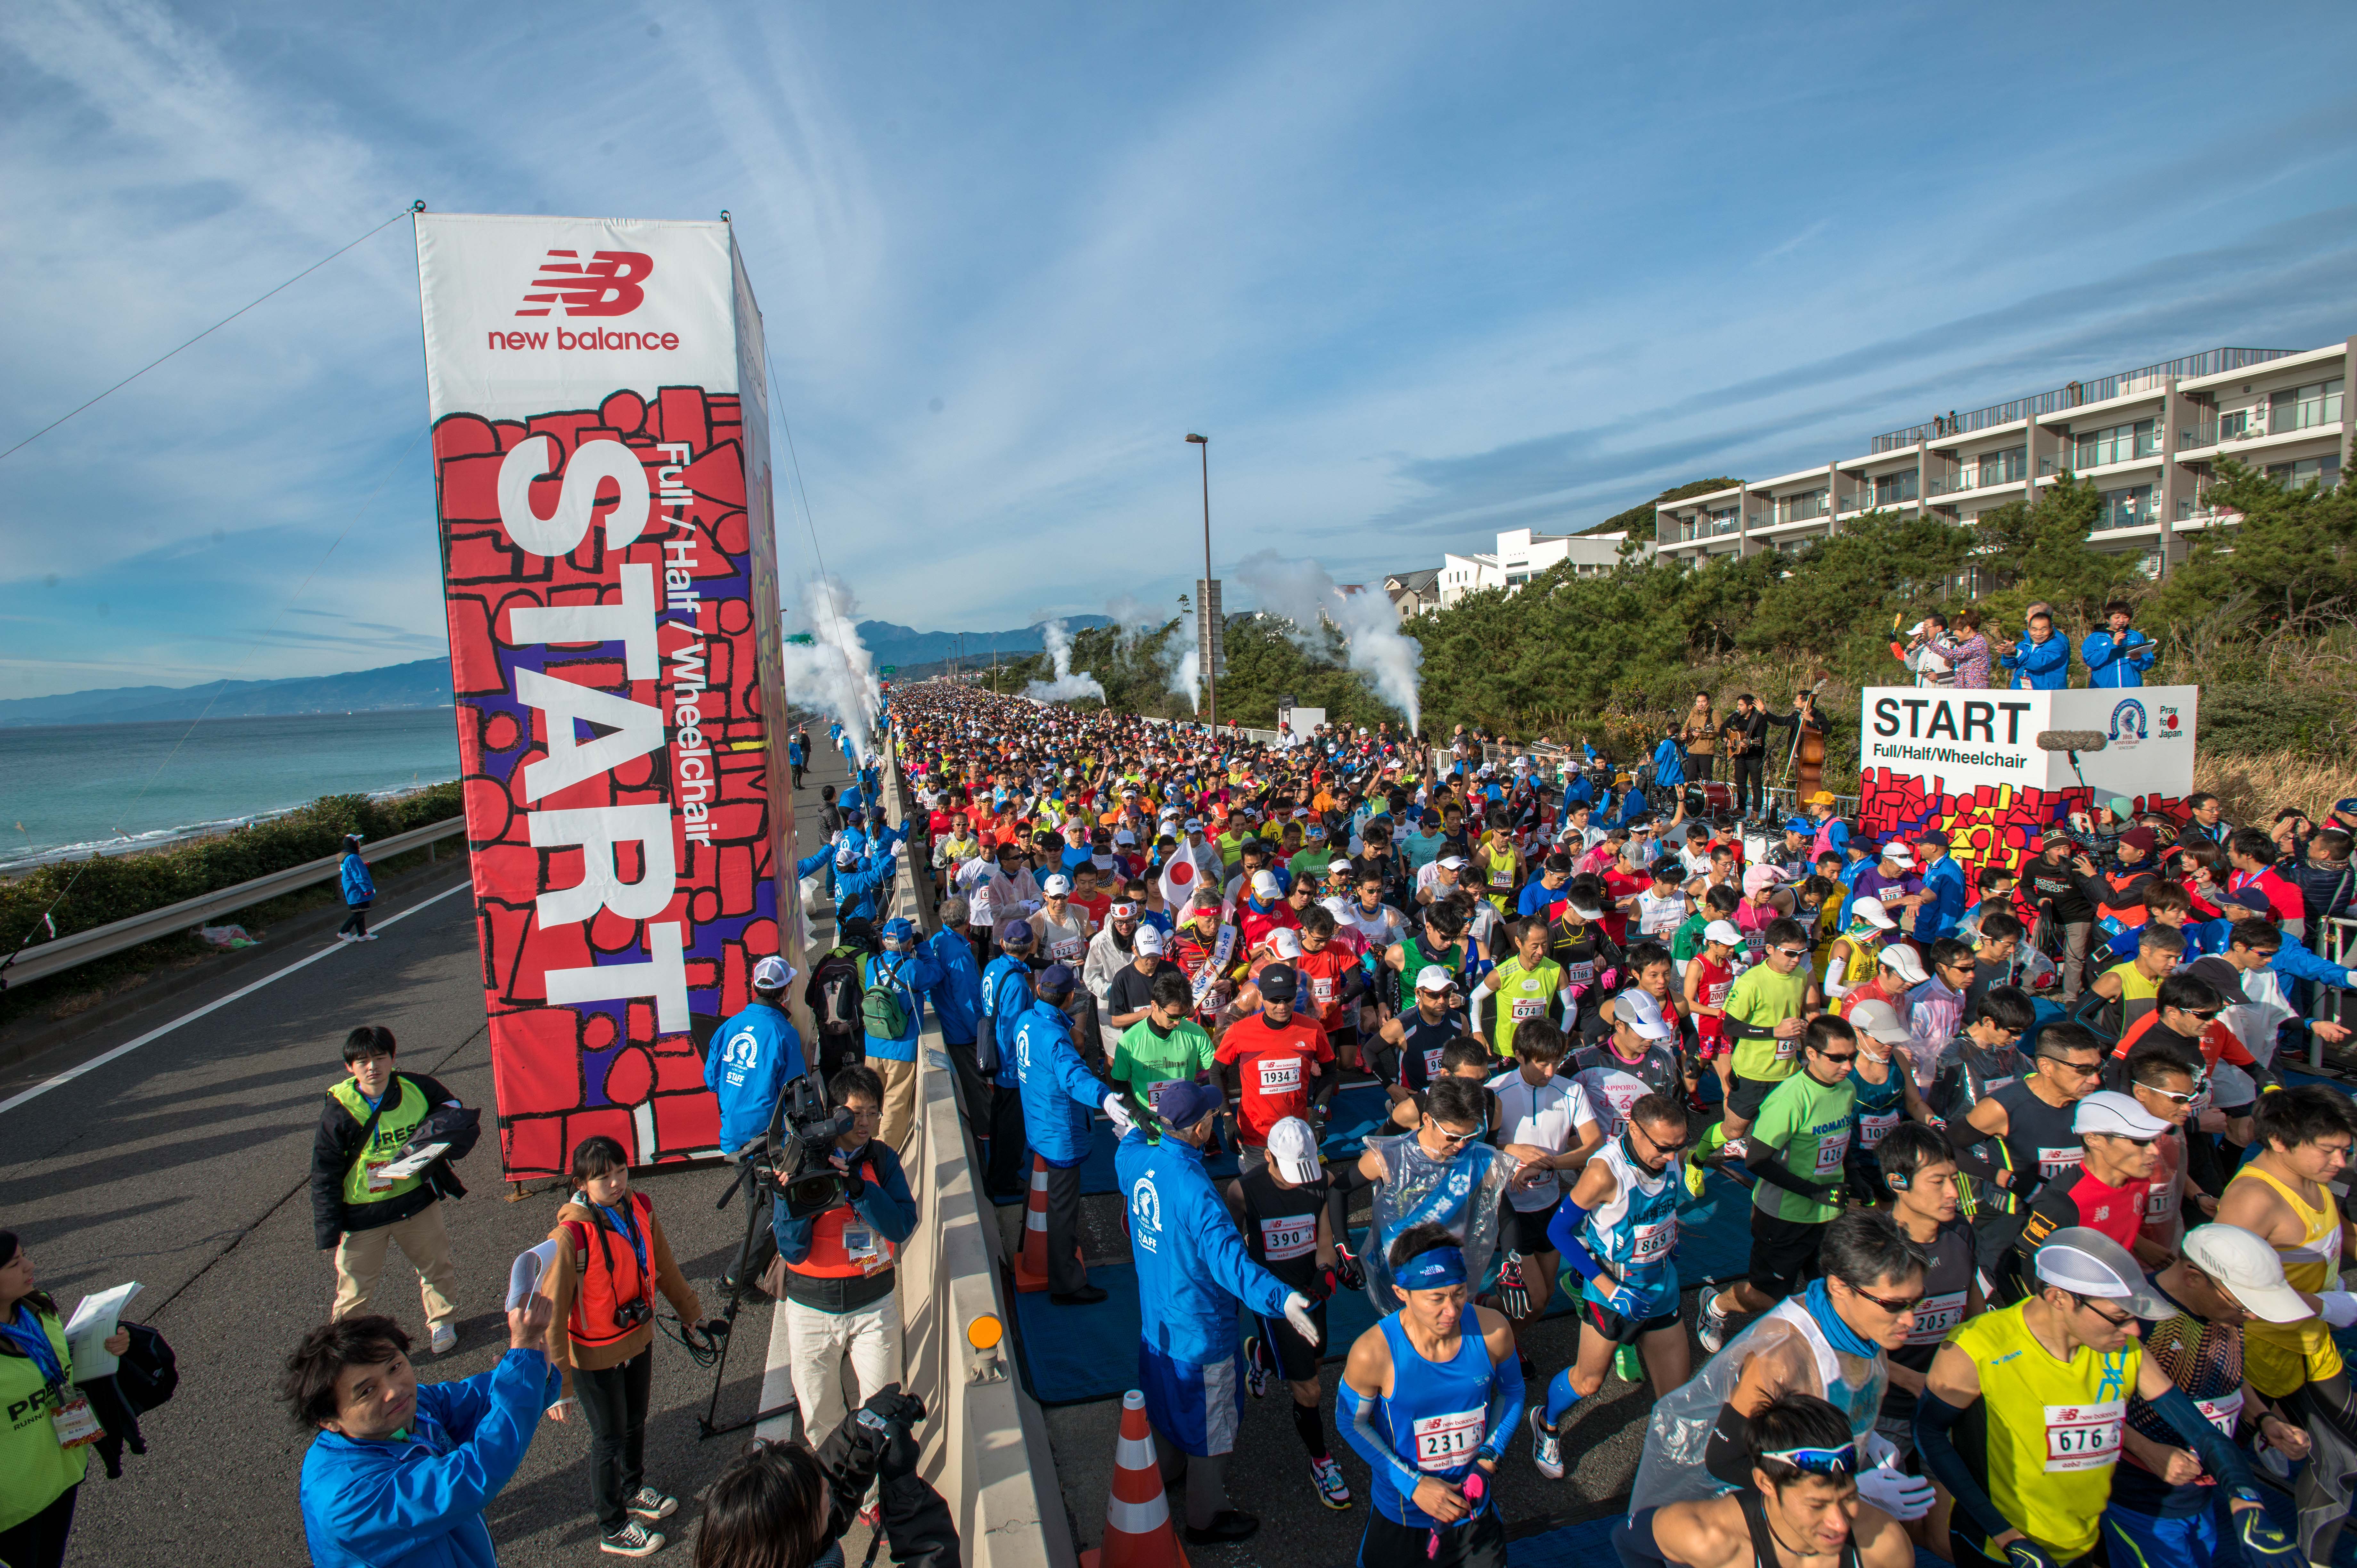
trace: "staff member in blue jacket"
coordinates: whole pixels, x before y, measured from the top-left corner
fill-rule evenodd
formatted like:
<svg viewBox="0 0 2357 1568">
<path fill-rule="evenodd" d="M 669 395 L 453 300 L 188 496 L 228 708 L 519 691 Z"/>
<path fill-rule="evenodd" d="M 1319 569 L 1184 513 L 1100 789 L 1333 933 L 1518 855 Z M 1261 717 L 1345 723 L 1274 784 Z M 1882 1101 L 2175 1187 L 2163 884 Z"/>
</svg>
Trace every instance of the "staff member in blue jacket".
<svg viewBox="0 0 2357 1568">
<path fill-rule="evenodd" d="M 799 1033 L 785 1012 L 785 993 L 797 972 L 781 957 L 767 956 L 756 961 L 751 978 L 753 999 L 748 1006 L 725 1022 L 716 1035 L 705 1065 L 705 1079 L 718 1100 L 721 1113 L 720 1147 L 732 1155 L 768 1133 L 785 1085 L 804 1073 L 805 1060 Z"/>
<path fill-rule="evenodd" d="M 1030 960 L 1036 939 L 1028 922 L 1017 918 L 1006 926 L 999 952 L 983 974 L 977 1066 L 993 1079 L 988 1122 L 989 1152 L 985 1178 L 986 1192 L 996 1200 L 1021 1197 L 1028 1155 L 1017 1047 L 1017 1027 L 1035 1001 Z"/>
<path fill-rule="evenodd" d="M 1016 1056 L 1026 1133 L 1031 1148 L 1046 1167 L 1046 1229 L 1050 1301 L 1059 1305 L 1092 1305 L 1106 1299 L 1105 1290 L 1090 1284 L 1075 1249 L 1082 1170 L 1093 1142 L 1092 1112 L 1101 1108 L 1124 1133 L 1133 1125 L 1119 1096 L 1086 1069 L 1073 1047 L 1073 1022 L 1063 1007 L 1075 987 L 1076 974 L 1068 965 L 1051 964 L 1036 978 L 1036 1000 L 1021 1017 L 1016 1029 Z"/>
<path fill-rule="evenodd" d="M 1947 834 L 1937 830 L 1924 830 L 1914 838 L 1923 892 L 1931 900 L 1914 909 L 1912 933 L 1915 941 L 1928 951 L 1931 942 L 1954 935 L 1956 922 L 1962 918 L 1971 903 L 1962 865 L 1950 854 L 1951 842 Z"/>
<path fill-rule="evenodd" d="M 2068 688 L 2072 648 L 2067 639 L 2056 635 L 2051 614 L 2041 608 L 2029 615 L 2027 636 L 2001 654 L 1998 662 L 2014 674 L 2008 685 L 2020 690 L 2059 690 Z"/>
<path fill-rule="evenodd" d="M 344 855 L 339 867 L 341 890 L 349 910 L 348 918 L 338 932 L 339 941 L 350 941 L 377 940 L 366 928 L 367 913 L 376 895 L 376 888 L 368 866 L 361 853 L 361 834 L 350 833 L 344 840 Z"/>
<path fill-rule="evenodd" d="M 937 911 L 942 927 L 920 945 L 940 969 L 942 978 L 930 989 L 929 999 L 939 1019 L 942 1040 L 954 1069 L 959 1096 L 969 1120 L 987 1114 L 986 1086 L 976 1059 L 983 984 L 972 943 L 964 934 L 970 909 L 965 898 L 953 897 L 942 902 Z"/>
<path fill-rule="evenodd" d="M 855 919 L 875 919 L 889 888 L 894 869 L 894 858 L 888 852 L 879 856 L 864 854 L 857 843 L 847 837 L 836 846 L 834 863 L 837 925 Z"/>
<path fill-rule="evenodd" d="M 314 1568 L 496 1568 L 496 1554 L 482 1513 L 518 1468 L 544 1409 L 561 1398 L 562 1381 L 544 1350 L 553 1311 L 548 1297 L 535 1291 L 507 1315 L 511 1348 L 492 1369 L 461 1380 L 420 1386 L 408 1356 L 408 1337 L 392 1319 L 375 1315 L 349 1317 L 309 1331 L 287 1362 L 281 1393 L 299 1431 L 317 1433 L 301 1467 L 300 1505 Z"/>
<path fill-rule="evenodd" d="M 2133 611 L 2126 602 L 2115 601 L 2105 607 L 2107 628 L 2089 634 L 2082 646 L 2081 656 L 2090 673 L 2090 686 L 2099 688 L 2142 687 L 2145 674 L 2157 659 L 2158 647 L 2146 634 L 2131 628 Z"/>
<path fill-rule="evenodd" d="M 883 1123 L 878 1136 L 896 1151 L 904 1145 L 914 1117 L 917 1043 L 922 1029 L 924 996 L 942 981 L 942 970 L 933 957 L 920 945 L 915 925 L 904 917 L 886 921 L 879 934 L 883 951 L 864 956 L 858 961 L 866 1065 L 876 1070 L 885 1086 Z M 897 1035 L 879 1033 L 866 993 L 877 987 L 888 988 L 898 1002 L 903 1026 Z"/>
<path fill-rule="evenodd" d="M 1204 1171 L 1203 1154 L 1225 1097 L 1216 1086 L 1184 1081 L 1165 1086 L 1158 1099 L 1159 1141 L 1133 1127 L 1116 1149 L 1116 1178 L 1127 1202 L 1142 1312 L 1139 1378 L 1166 1484 L 1186 1477 L 1186 1538 L 1197 1544 L 1240 1541 L 1257 1530 L 1258 1517 L 1230 1507 L 1224 1474 L 1242 1413 L 1243 1388 L 1236 1359 L 1238 1299 L 1265 1317 L 1282 1316 L 1314 1348 L 1321 1337 L 1308 1301 L 1252 1260 L 1229 1209 Z"/>
</svg>

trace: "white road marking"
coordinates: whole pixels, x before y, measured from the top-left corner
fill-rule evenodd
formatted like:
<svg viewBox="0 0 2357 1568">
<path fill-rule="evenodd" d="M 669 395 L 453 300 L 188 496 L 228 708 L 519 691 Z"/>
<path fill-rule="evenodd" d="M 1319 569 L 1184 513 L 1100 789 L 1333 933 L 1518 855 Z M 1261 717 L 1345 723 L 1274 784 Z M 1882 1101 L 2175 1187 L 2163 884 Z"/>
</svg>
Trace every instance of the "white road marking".
<svg viewBox="0 0 2357 1568">
<path fill-rule="evenodd" d="M 0 1103 L 0 1113 L 4 1113 L 129 1053 L 162 1036 L 328 956 L 354 945 L 339 940 L 270 974 L 51 1078 Z M 378 929 L 392 925 L 449 897 L 470 888 L 471 881 L 465 881 L 372 924 Z"/>
</svg>

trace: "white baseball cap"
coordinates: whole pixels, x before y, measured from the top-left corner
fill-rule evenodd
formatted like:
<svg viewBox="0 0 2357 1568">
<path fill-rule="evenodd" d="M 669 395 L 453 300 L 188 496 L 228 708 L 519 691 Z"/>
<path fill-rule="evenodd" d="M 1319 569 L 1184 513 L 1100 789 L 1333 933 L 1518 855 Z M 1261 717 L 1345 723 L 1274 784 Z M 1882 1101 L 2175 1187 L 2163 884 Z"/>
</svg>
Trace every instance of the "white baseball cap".
<svg viewBox="0 0 2357 1568">
<path fill-rule="evenodd" d="M 1415 978 L 1415 990 L 1435 994 L 1446 994 L 1455 988 L 1456 981 L 1451 972 L 1444 966 L 1433 964 L 1423 967 Z"/>
<path fill-rule="evenodd" d="M 1853 900 L 1851 907 L 1853 918 L 1862 918 L 1879 929 L 1888 930 L 1898 929 L 1898 921 L 1890 917 L 1883 902 L 1877 897 L 1863 896 Z"/>
<path fill-rule="evenodd" d="M 1664 1039 L 1675 1037 L 1676 1030 L 1664 1017 L 1659 1002 L 1651 993 L 1633 988 L 1619 994 L 1614 1000 L 1616 1020 L 1626 1025 L 1635 1034 L 1646 1039 Z"/>
<path fill-rule="evenodd" d="M 1266 1155 L 1286 1180 L 1301 1186 L 1319 1181 L 1324 1172 L 1315 1133 L 1302 1117 L 1289 1116 L 1277 1121 L 1269 1130 L 1266 1142 Z"/>
<path fill-rule="evenodd" d="M 2152 1139 L 2170 1130 L 2170 1124 L 2147 1112 L 2131 1094 L 2099 1090 L 2078 1101 L 2072 1130 L 2078 1134 L 2098 1133 Z"/>
<path fill-rule="evenodd" d="M 1149 925 L 1140 927 L 1134 939 L 1135 951 L 1152 956 L 1160 956 L 1165 950 L 1165 940 L 1159 928 Z"/>
<path fill-rule="evenodd" d="M 1889 970 L 1911 985 L 1925 983 L 1929 976 L 1914 948 L 1902 944 L 1894 944 L 1881 949 L 1876 957 L 1882 967 Z"/>
<path fill-rule="evenodd" d="M 1702 933 L 1705 942 L 1720 944 L 1731 947 L 1743 945 L 1744 938 L 1740 930 L 1730 920 L 1717 919 L 1708 923 Z"/>
<path fill-rule="evenodd" d="M 1190 817 L 1185 820 L 1183 826 L 1185 831 L 1192 832 L 1204 831 L 1204 823 L 1200 818 Z"/>
<path fill-rule="evenodd" d="M 1904 1043 L 1910 1036 L 1909 1029 L 1900 1019 L 1896 1009 L 1887 1001 L 1870 1000 L 1860 1004 L 1853 1009 L 1847 1020 L 1857 1031 L 1872 1036 L 1876 1040 L 1888 1044 Z"/>
<path fill-rule="evenodd" d="M 782 990 L 791 984 L 797 972 L 780 956 L 766 956 L 758 961 L 752 972 L 751 982 L 756 990 Z"/>
<path fill-rule="evenodd" d="M 1449 870 L 1459 870 L 1468 864 L 1464 856 L 1449 855 L 1439 859 L 1436 864 L 1442 868 Z"/>
<path fill-rule="evenodd" d="M 1281 927 L 1273 931 L 1270 938 L 1270 945 L 1280 957 L 1290 959 L 1301 956 L 1302 952 L 1298 932 L 1291 927 Z"/>
<path fill-rule="evenodd" d="M 1912 865 L 1914 858 L 1910 848 L 1903 843 L 1893 840 L 1881 847 L 1879 859 L 1900 865 Z"/>
<path fill-rule="evenodd" d="M 2222 1223 L 2198 1226 L 2185 1233 L 2179 1244 L 2184 1256 L 2201 1272 L 2227 1287 L 2236 1299 L 2259 1318 L 2273 1323 L 2303 1322 L 2314 1316 L 2300 1295 L 2287 1284 L 2280 1255 L 2266 1240 L 2246 1230 Z"/>
<path fill-rule="evenodd" d="M 1133 832 L 1129 829 L 1122 828 L 1115 832 L 1114 842 L 1117 844 L 1134 846 L 1136 841 Z"/>
<path fill-rule="evenodd" d="M 2079 1295 L 2121 1302 L 2138 1316 L 2158 1321 L 2179 1315 L 2177 1309 L 2144 1289 L 2144 1271 L 2125 1248 L 2104 1233 L 2086 1227 L 2070 1227 L 2052 1231 L 2033 1254 L 2033 1265 L 2040 1281 Z"/>
<path fill-rule="evenodd" d="M 1060 873 L 1049 875 L 1041 881 L 1040 886 L 1043 893 L 1051 896 L 1070 893 L 1071 886 L 1070 878 Z"/>
<path fill-rule="evenodd" d="M 1261 870 L 1254 874 L 1250 884 L 1254 896 L 1265 898 L 1275 896 L 1280 891 L 1280 884 L 1272 871 Z"/>
</svg>

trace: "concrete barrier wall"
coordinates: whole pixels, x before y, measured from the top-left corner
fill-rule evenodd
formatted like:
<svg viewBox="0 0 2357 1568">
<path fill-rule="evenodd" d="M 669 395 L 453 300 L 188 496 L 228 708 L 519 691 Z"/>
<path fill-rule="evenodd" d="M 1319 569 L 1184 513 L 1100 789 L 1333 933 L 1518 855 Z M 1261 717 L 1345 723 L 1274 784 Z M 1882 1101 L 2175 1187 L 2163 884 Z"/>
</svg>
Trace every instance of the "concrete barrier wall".
<svg viewBox="0 0 2357 1568">
<path fill-rule="evenodd" d="M 1077 1559 L 1040 1411 L 1016 1379 L 1009 1304 L 1001 1294 L 1000 1232 L 994 1207 L 980 1194 L 974 1147 L 956 1105 L 953 1072 L 943 1051 L 938 1024 L 930 1011 L 919 1049 L 918 1115 L 902 1159 L 920 1219 L 897 1265 L 904 1332 L 904 1386 L 927 1407 L 920 1472 L 948 1502 L 957 1521 L 963 1563 L 982 1568 L 1074 1568 Z M 890 913 L 909 916 L 928 932 L 936 929 L 929 876 L 905 849 Z M 971 1381 L 968 1325 L 988 1314 L 1004 1325 L 996 1380 Z M 783 1312 L 775 1315 L 762 1409 L 790 1400 Z M 896 760 L 889 768 L 885 795 L 895 823 L 906 820 L 909 795 Z"/>
</svg>

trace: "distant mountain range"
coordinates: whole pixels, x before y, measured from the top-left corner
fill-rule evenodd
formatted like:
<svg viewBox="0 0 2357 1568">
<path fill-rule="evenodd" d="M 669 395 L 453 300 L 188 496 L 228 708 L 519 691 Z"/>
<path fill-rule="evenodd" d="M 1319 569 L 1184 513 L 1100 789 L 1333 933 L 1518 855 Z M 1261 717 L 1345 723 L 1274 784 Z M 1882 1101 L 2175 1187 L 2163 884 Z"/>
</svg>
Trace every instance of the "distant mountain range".
<svg viewBox="0 0 2357 1568">
<path fill-rule="evenodd" d="M 202 716 L 222 718 L 448 707 L 452 703 L 448 659 L 436 657 L 406 663 L 332 675 L 265 681 L 216 682 L 184 687 L 153 685 L 92 690 L 41 697 L 0 700 L 0 727 L 184 721 Z M 872 619 L 856 626 L 877 665 L 910 666 L 946 660 L 960 650 L 959 634 L 921 630 Z M 1001 654 L 1039 652 L 1043 645 L 1039 625 L 1014 630 L 963 634 L 964 657 L 988 659 L 994 645 Z M 1114 624 L 1104 616 L 1076 616 L 1065 618 L 1071 630 Z"/>
</svg>

